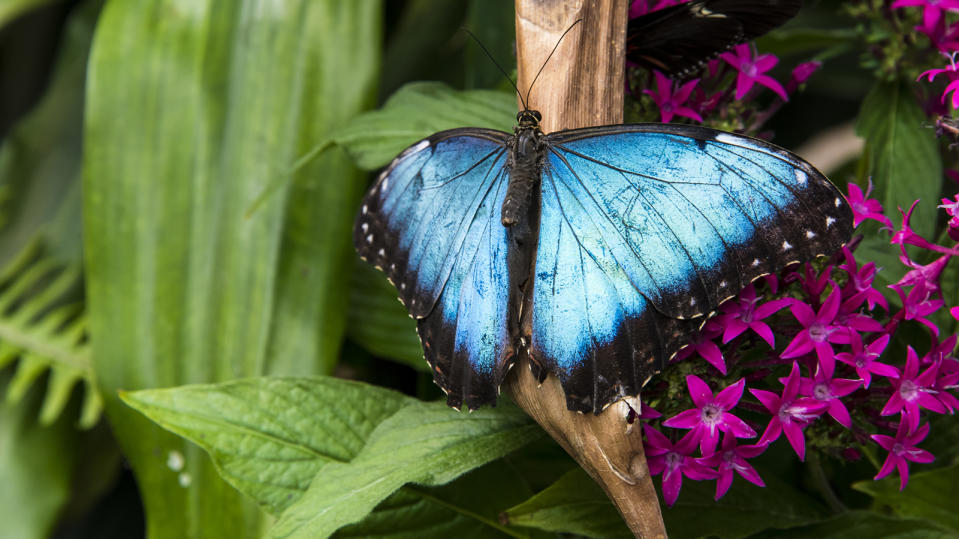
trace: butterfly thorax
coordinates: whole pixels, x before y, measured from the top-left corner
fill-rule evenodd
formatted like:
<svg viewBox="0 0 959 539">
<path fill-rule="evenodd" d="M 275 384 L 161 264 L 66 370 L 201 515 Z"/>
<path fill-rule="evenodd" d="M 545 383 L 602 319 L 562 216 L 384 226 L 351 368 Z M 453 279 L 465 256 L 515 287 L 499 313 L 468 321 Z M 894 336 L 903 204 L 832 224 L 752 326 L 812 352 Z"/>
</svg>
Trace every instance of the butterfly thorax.
<svg viewBox="0 0 959 539">
<path fill-rule="evenodd" d="M 541 118 L 539 111 L 523 110 L 518 113 L 517 118 L 518 125 L 514 129 L 514 135 L 506 142 L 510 150 L 507 166 L 510 175 L 508 188 L 501 209 L 501 221 L 504 226 L 511 227 L 526 213 L 534 187 L 539 181 L 542 164 L 545 153 L 545 136 L 538 125 Z"/>
</svg>

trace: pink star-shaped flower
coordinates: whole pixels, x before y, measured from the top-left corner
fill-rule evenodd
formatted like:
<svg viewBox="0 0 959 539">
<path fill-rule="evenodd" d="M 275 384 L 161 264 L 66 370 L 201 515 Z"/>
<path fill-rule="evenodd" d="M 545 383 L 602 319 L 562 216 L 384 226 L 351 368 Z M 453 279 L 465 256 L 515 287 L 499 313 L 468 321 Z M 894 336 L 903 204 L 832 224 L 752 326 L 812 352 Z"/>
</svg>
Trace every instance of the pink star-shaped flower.
<svg viewBox="0 0 959 539">
<path fill-rule="evenodd" d="M 753 58 L 753 53 L 749 44 L 739 44 L 734 47 L 732 52 L 723 52 L 720 57 L 739 72 L 736 85 L 736 99 L 741 100 L 756 82 L 772 90 L 781 97 L 784 101 L 788 100 L 786 92 L 780 83 L 771 77 L 764 74 L 773 68 L 778 62 L 778 58 L 771 54 L 764 54 Z"/>
<path fill-rule="evenodd" d="M 643 430 L 646 435 L 645 453 L 647 457 L 648 467 L 651 475 L 662 474 L 662 490 L 664 499 L 669 506 L 673 505 L 678 497 L 682 484 L 682 479 L 684 475 L 694 480 L 714 479 L 718 473 L 691 456 L 696 446 L 696 440 L 692 431 L 674 444 L 664 435 L 648 425 L 644 423 Z"/>
<path fill-rule="evenodd" d="M 691 429 L 699 441 L 702 455 L 711 455 L 718 444 L 720 431 L 735 437 L 748 438 L 756 436 L 756 432 L 742 420 L 728 411 L 737 405 L 743 394 L 746 379 L 741 379 L 734 384 L 724 389 L 714 396 L 708 385 L 701 379 L 693 374 L 686 378 L 690 395 L 696 408 L 686 410 L 665 421 L 663 425 L 674 428 Z"/>
<path fill-rule="evenodd" d="M 882 416 L 892 415 L 898 413 L 902 413 L 902 421 L 908 425 L 910 430 L 914 430 L 919 424 L 920 418 L 920 407 L 938 413 L 947 413 L 946 407 L 934 396 L 935 392 L 934 388 L 938 372 L 938 364 L 934 364 L 925 371 L 919 374 L 920 362 L 915 350 L 911 346 L 907 346 L 907 359 L 904 372 L 888 379 L 893 384 L 894 391 L 881 412 Z"/>
<path fill-rule="evenodd" d="M 771 347 L 775 347 L 773 331 L 763 320 L 794 302 L 788 298 L 773 300 L 757 306 L 759 299 L 756 294 L 754 285 L 750 283 L 740 294 L 738 298 L 729 300 L 720 307 L 723 313 L 715 319 L 720 326 L 724 326 L 723 343 L 727 343 L 747 330 L 750 329 L 762 338 Z"/>
<path fill-rule="evenodd" d="M 781 396 L 771 392 L 757 389 L 749 390 L 773 416 L 758 443 L 760 445 L 771 443 L 784 433 L 800 460 L 804 460 L 805 446 L 802 430 L 805 426 L 818 417 L 829 407 L 828 403 L 805 397 L 797 397 L 800 383 L 799 364 L 794 361 L 792 370 L 784 385 L 784 389 Z"/>
<path fill-rule="evenodd" d="M 854 183 L 850 182 L 847 186 L 847 199 L 853 212 L 854 220 L 854 227 L 858 227 L 860 223 L 867 219 L 872 219 L 880 222 L 891 228 L 892 224 L 888 217 L 883 214 L 883 208 L 881 204 L 878 200 L 868 198 L 874 187 L 870 177 L 866 191 L 864 194 L 860 187 Z"/>
<path fill-rule="evenodd" d="M 817 313 L 808 304 L 795 300 L 790 307 L 791 312 L 803 328 L 786 347 L 780 357 L 787 359 L 799 357 L 815 350 L 820 363 L 831 372 L 834 368 L 835 354 L 830 343 L 849 343 L 848 333 L 843 326 L 835 324 L 834 321 L 839 311 L 841 293 L 838 287 L 834 286 L 832 291 Z"/>
<path fill-rule="evenodd" d="M 861 384 L 860 380 L 838 379 L 832 379 L 834 372 L 819 364 L 813 378 L 800 378 L 799 393 L 828 404 L 828 414 L 841 424 L 847 428 L 851 428 L 852 424 L 848 410 L 840 399 L 856 390 Z"/>
<path fill-rule="evenodd" d="M 895 437 L 877 434 L 870 436 L 874 441 L 889 452 L 889 454 L 875 477 L 876 481 L 888 475 L 897 468 L 900 476 L 900 490 L 903 490 L 908 482 L 908 461 L 920 463 L 929 463 L 935 460 L 934 455 L 917 447 L 918 443 L 922 441 L 928 434 L 930 429 L 928 422 L 913 432 L 907 428 L 906 421 L 901 421 Z"/>
<path fill-rule="evenodd" d="M 843 352 L 836 355 L 836 359 L 854 367 L 863 384 L 863 388 L 868 388 L 871 382 L 871 373 L 886 377 L 893 377 L 898 376 L 898 371 L 895 367 L 876 361 L 890 342 L 890 334 L 883 335 L 864 347 L 861 337 L 857 332 L 852 332 L 850 338 L 851 352 Z"/>
<path fill-rule="evenodd" d="M 941 18 L 943 10 L 954 10 L 959 9 L 959 0 L 897 0 L 891 5 L 891 9 L 896 9 L 908 7 L 923 7 L 923 26 L 934 26 L 939 18 Z"/>
<path fill-rule="evenodd" d="M 674 116 L 681 116 L 703 122 L 702 117 L 694 110 L 685 104 L 699 80 L 694 79 L 684 84 L 673 93 L 673 81 L 663 75 L 658 71 L 653 71 L 657 88 L 656 92 L 647 89 L 643 92 L 650 96 L 659 108 L 661 115 L 661 122 L 666 123 L 671 121 Z"/>
<path fill-rule="evenodd" d="M 718 324 L 711 320 L 706 323 L 691 343 L 680 350 L 675 356 L 674 361 L 680 361 L 689 357 L 695 353 L 697 353 L 711 365 L 725 375 L 727 370 L 723 356 L 718 346 L 713 340 L 722 333 L 722 328 Z"/>
<path fill-rule="evenodd" d="M 748 481 L 760 487 L 765 487 L 764 482 L 753 466 L 748 463 L 746 459 L 755 457 L 763 453 L 768 445 L 737 445 L 735 436 L 726 435 L 723 436 L 721 449 L 712 455 L 701 460 L 702 463 L 714 468 L 718 468 L 719 475 L 714 499 L 718 500 L 725 495 L 733 481 L 735 472 Z"/>
<path fill-rule="evenodd" d="M 887 301 L 883 295 L 871 285 L 878 271 L 875 262 L 868 262 L 860 268 L 852 252 L 848 247 L 844 246 L 843 251 L 845 258 L 845 264 L 837 266 L 848 273 L 849 279 L 847 283 L 842 289 L 842 295 L 844 299 L 843 308 L 851 311 L 857 309 L 865 302 L 871 312 L 876 304 L 880 305 L 888 312 L 889 308 Z"/>
</svg>

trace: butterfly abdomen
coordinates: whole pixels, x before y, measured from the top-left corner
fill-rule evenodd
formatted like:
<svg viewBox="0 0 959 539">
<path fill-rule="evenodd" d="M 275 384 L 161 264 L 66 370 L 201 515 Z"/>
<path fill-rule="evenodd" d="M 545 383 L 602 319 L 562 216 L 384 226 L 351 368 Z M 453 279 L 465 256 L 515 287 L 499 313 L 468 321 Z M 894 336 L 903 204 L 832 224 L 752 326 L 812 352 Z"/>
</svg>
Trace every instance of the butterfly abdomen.
<svg viewBox="0 0 959 539">
<path fill-rule="evenodd" d="M 540 178 L 542 163 L 545 147 L 542 140 L 544 136 L 537 126 L 517 128 L 515 135 L 509 142 L 512 150 L 508 166 L 510 175 L 508 188 L 501 209 L 501 223 L 507 227 L 512 227 L 523 217 L 530 203 L 532 193 Z"/>
</svg>

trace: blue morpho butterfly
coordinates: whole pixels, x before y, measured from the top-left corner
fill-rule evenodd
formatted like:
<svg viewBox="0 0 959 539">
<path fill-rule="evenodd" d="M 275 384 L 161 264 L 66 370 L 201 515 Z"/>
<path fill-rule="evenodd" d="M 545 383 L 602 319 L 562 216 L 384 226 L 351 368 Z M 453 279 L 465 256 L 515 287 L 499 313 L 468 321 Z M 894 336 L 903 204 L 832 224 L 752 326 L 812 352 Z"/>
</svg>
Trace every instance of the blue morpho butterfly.
<svg viewBox="0 0 959 539">
<path fill-rule="evenodd" d="M 561 380 L 570 410 L 598 413 L 620 398 L 633 397 L 695 333 L 709 314 L 756 278 L 838 249 L 852 234 L 852 213 L 842 194 L 821 174 L 794 154 L 760 140 L 698 126 L 659 124 L 615 125 L 544 133 L 539 129 L 540 113 L 523 105 L 513 134 L 484 128 L 460 128 L 437 133 L 407 148 L 386 167 L 365 197 L 354 228 L 354 243 L 361 256 L 386 273 L 414 320 L 436 383 L 447 393 L 449 406 L 474 408 L 494 402 L 507 371 L 523 353 L 528 355 L 533 374 L 541 380 L 550 372 Z"/>
</svg>

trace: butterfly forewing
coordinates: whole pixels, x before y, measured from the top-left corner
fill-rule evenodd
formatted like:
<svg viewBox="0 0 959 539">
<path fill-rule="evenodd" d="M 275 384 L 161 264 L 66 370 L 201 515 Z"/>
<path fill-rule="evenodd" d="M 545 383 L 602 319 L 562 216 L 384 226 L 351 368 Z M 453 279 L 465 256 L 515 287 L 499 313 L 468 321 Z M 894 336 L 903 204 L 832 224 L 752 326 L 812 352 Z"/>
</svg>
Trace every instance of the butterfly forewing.
<svg viewBox="0 0 959 539">
<path fill-rule="evenodd" d="M 711 312 L 755 278 L 794 262 L 837 250 L 851 233 L 851 214 L 841 194 L 816 170 L 790 153 L 760 141 L 698 127 L 651 124 L 583 129 L 552 134 L 543 177 L 540 239 L 536 257 L 531 355 L 535 361 L 562 379 L 571 409 L 599 411 L 621 395 L 635 395 L 651 374 L 659 371 L 701 321 L 683 322 Z"/>
<path fill-rule="evenodd" d="M 472 408 L 495 401 L 497 387 L 501 383 L 508 346 L 504 320 L 507 307 L 509 277 L 506 271 L 506 230 L 500 223 L 499 209 L 508 186 L 506 133 L 482 129 L 460 129 L 439 133 L 410 147 L 390 164 L 365 197 L 354 230 L 354 242 L 361 256 L 384 271 L 397 288 L 399 297 L 416 320 L 426 356 L 438 385 L 448 393 L 450 406 L 458 407 L 465 402 Z"/>
</svg>

